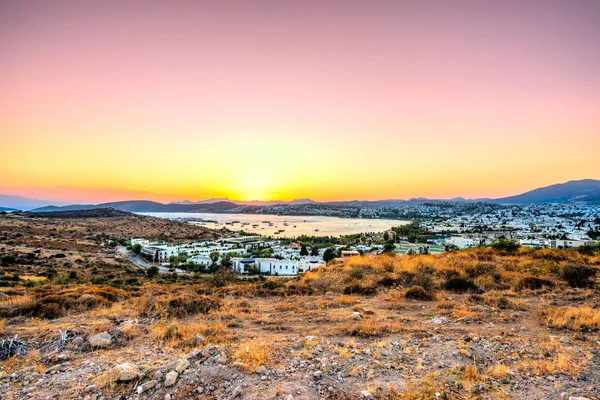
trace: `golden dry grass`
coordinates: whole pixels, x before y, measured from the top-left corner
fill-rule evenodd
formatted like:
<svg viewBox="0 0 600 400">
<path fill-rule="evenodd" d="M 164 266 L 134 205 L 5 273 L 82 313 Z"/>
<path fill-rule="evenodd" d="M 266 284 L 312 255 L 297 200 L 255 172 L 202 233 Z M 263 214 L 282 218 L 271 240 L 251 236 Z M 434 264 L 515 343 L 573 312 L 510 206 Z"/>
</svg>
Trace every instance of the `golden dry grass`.
<svg viewBox="0 0 600 400">
<path fill-rule="evenodd" d="M 583 331 L 588 330 L 593 331 L 600 330 L 600 310 L 587 306 L 579 306 L 577 307 L 552 307 L 543 309 L 540 313 L 542 319 L 546 325 L 552 328 L 567 329 L 575 331 Z"/>
<path fill-rule="evenodd" d="M 254 340 L 245 343 L 241 343 L 234 352 L 234 356 L 238 365 L 242 366 L 247 372 L 255 372 L 258 367 L 262 365 L 265 366 L 269 366 L 272 359 L 272 343 L 264 340 Z"/>
</svg>

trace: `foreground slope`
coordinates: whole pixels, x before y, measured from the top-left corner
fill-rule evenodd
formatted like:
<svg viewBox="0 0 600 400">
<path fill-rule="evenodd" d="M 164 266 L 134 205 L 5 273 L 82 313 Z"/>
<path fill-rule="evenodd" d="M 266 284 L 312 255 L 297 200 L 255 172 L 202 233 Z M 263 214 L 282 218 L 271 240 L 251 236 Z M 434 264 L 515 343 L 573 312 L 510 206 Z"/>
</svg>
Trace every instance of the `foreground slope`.
<svg viewBox="0 0 600 400">
<path fill-rule="evenodd" d="M 119 399 L 203 398 L 208 399 L 362 399 L 568 398 L 572 396 L 600 399 L 597 383 L 600 379 L 598 269 L 600 258 L 596 248 L 583 251 L 519 249 L 513 252 L 484 248 L 432 256 L 386 256 L 350 258 L 292 279 L 271 278 L 239 279 L 225 270 L 207 276 L 148 275 L 124 259 L 104 259 L 101 248 L 63 251 L 40 246 L 58 237 L 71 238 L 72 230 L 92 228 L 111 219 L 82 224 L 82 220 L 0 217 L 0 261 L 4 272 L 0 294 L 1 338 L 14 340 L 0 345 L 0 394 L 2 398 Z M 123 225 L 115 222 L 114 229 L 124 231 Z"/>
</svg>

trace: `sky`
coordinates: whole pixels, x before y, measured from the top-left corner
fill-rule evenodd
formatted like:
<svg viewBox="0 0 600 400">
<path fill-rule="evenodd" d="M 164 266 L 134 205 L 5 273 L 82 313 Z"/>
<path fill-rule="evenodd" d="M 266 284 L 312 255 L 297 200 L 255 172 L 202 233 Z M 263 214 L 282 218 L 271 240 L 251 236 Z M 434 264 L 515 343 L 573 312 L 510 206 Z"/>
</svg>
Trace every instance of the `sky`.
<svg viewBox="0 0 600 400">
<path fill-rule="evenodd" d="M 59 201 L 92 203 L 133 199 L 176 201 L 226 197 L 238 200 L 289 200 L 308 197 L 317 200 L 501 197 L 568 180 L 600 177 L 600 2 L 595 0 L 493 1 L 363 1 L 341 0 L 154 1 L 0 0 L 0 193 Z"/>
</svg>

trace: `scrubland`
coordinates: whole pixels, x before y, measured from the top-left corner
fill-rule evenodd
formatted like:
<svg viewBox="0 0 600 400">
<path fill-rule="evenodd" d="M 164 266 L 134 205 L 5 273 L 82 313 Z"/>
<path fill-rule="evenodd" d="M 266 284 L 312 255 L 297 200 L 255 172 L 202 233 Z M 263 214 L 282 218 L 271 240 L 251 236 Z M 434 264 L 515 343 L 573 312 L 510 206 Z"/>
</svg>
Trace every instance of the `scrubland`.
<svg viewBox="0 0 600 400">
<path fill-rule="evenodd" d="M 292 278 L 270 277 L 242 279 L 224 270 L 212 275 L 160 275 L 152 278 L 126 260 L 105 259 L 105 242 L 95 242 L 99 249 L 69 247 L 67 251 L 39 246 L 52 240 L 44 235 L 54 233 L 53 240 L 85 240 L 51 228 L 57 221 L 8 221 L 0 217 L 0 259 L 3 263 L 0 293 L 0 336 L 3 340 L 0 367 L 0 394 L 2 398 L 151 399 L 175 398 L 240 399 L 519 399 L 600 398 L 600 300 L 597 283 L 600 254 L 582 254 L 574 250 L 522 249 L 510 252 L 481 248 L 436 255 L 352 257 Z M 11 229 L 18 223 L 36 226 L 33 233 Z M 109 236 L 110 220 L 93 222 L 107 227 L 101 231 Z M 61 221 L 69 231 L 77 223 Z"/>
</svg>

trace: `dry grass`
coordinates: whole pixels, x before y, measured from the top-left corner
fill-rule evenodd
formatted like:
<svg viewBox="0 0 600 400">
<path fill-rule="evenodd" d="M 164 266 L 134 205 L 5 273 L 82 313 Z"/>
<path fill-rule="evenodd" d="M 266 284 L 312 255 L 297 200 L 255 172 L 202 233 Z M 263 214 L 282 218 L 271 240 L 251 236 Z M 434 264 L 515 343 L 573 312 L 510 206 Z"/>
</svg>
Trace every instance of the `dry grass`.
<svg viewBox="0 0 600 400">
<path fill-rule="evenodd" d="M 247 372 L 255 372 L 258 367 L 262 365 L 265 366 L 269 365 L 272 358 L 272 342 L 257 340 L 252 341 L 240 344 L 233 354 L 237 361 Z"/>
<path fill-rule="evenodd" d="M 570 354 L 565 352 L 561 352 L 551 359 L 530 360 L 519 364 L 519 367 L 524 370 L 532 372 L 539 375 L 562 374 L 569 376 L 577 376 L 586 364 L 586 360 L 577 360 Z"/>
<path fill-rule="evenodd" d="M 497 364 L 492 366 L 491 366 L 485 371 L 485 375 L 489 376 L 495 379 L 500 379 L 505 377 L 510 369 L 509 367 L 503 364 Z"/>
<path fill-rule="evenodd" d="M 0 307 L 6 307 L 15 308 L 20 307 L 31 304 L 35 301 L 35 297 L 31 295 L 26 293 L 27 294 L 21 294 L 13 296 L 10 296 L 0 301 Z"/>
<path fill-rule="evenodd" d="M 577 307 L 554 307 L 546 308 L 540 311 L 540 315 L 545 324 L 552 328 L 567 329 L 575 331 L 595 331 L 600 330 L 600 310 L 587 306 L 579 306 Z"/>
<path fill-rule="evenodd" d="M 158 323 L 153 325 L 150 329 L 152 340 L 168 347 L 181 347 L 192 346 L 191 341 L 196 335 L 201 334 L 208 342 L 215 343 L 226 343 L 230 340 L 226 325 L 220 321 L 216 320 L 207 320 L 183 321 L 175 319 L 171 321 L 162 320 Z"/>
</svg>

